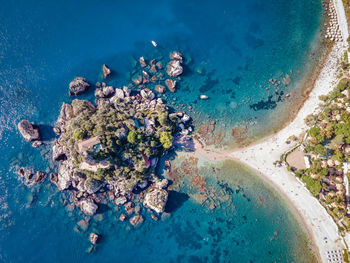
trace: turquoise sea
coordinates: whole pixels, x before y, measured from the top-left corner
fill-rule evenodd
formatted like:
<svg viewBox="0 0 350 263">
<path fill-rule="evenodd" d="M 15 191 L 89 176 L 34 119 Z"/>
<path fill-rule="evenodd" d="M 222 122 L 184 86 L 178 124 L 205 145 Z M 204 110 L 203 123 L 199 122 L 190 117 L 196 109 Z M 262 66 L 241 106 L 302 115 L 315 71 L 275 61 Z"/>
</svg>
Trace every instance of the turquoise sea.
<svg viewBox="0 0 350 263">
<path fill-rule="evenodd" d="M 185 109 L 190 113 L 197 128 L 210 120 L 215 120 L 217 129 L 225 134 L 224 144 L 235 144 L 230 132 L 233 128 L 247 126 L 249 136 L 261 137 L 283 125 L 301 92 L 300 83 L 317 58 L 320 45 L 320 31 L 323 20 L 321 2 L 317 0 L 278 0 L 186 1 L 182 0 L 144 1 L 81 0 L 71 1 L 26 0 L 10 1 L 0 0 L 0 152 L 0 262 L 310 262 L 315 261 L 308 237 L 298 218 L 285 201 L 273 188 L 265 183 L 253 172 L 233 162 L 211 164 L 200 161 L 198 173 L 204 178 L 212 198 L 221 204 L 212 210 L 200 202 L 194 186 L 183 173 L 177 189 L 171 192 L 167 210 L 171 216 L 155 223 L 148 215 L 143 225 L 135 229 L 118 220 L 120 212 L 109 204 L 103 206 L 98 215 L 91 218 L 87 231 L 77 230 L 76 225 L 84 216 L 76 210 L 70 211 L 63 205 L 69 197 L 66 193 L 59 193 L 49 181 L 31 188 L 24 185 L 15 172 L 18 167 L 24 165 L 50 172 L 56 169 L 50 160 L 50 144 L 54 138 L 52 127 L 57 118 L 62 101 L 69 102 L 68 83 L 76 76 L 84 76 L 91 84 L 102 80 L 101 67 L 104 62 L 114 71 L 107 83 L 117 87 L 130 83 L 133 74 L 135 62 L 140 56 L 166 61 L 170 51 L 179 50 L 185 57 L 185 68 L 177 92 L 173 94 L 168 93 L 162 98 L 175 103 L 174 109 Z M 45 144 L 42 148 L 34 149 L 20 137 L 15 125 L 22 119 L 28 119 L 40 125 Z M 101 241 L 92 253 L 85 252 L 89 247 L 88 235 L 93 230 L 103 235 Z M 293 79 L 289 85 L 272 86 L 268 79 L 275 78 L 281 81 L 287 74 Z M 93 89 L 81 98 L 93 99 Z M 198 100 L 201 93 L 210 97 L 207 101 Z M 150 44 L 151 39 L 158 43 L 157 49 Z M 286 93 L 292 93 L 291 99 L 285 99 Z M 188 110 L 190 104 L 194 109 Z"/>
</svg>

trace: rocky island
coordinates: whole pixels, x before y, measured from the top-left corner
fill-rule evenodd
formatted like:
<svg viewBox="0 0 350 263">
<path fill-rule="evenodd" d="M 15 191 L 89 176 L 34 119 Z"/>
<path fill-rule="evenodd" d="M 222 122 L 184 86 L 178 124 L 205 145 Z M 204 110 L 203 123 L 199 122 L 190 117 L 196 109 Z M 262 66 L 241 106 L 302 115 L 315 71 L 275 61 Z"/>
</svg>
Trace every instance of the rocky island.
<svg viewBox="0 0 350 263">
<path fill-rule="evenodd" d="M 163 213 L 168 196 L 167 188 L 168 180 L 156 178 L 155 171 L 159 158 L 172 147 L 175 134 L 184 130 L 189 124 L 190 117 L 182 112 L 170 113 L 169 108 L 148 87 L 133 93 L 129 87 L 117 88 L 110 86 L 95 89 L 96 105 L 86 100 L 73 99 L 72 104 L 63 103 L 54 131 L 60 136 L 53 144 L 53 159 L 59 162 L 58 173 L 50 176 L 51 181 L 55 183 L 60 191 L 69 189 L 75 203 L 87 215 L 94 215 L 98 209 L 96 192 L 106 192 L 109 199 L 114 201 L 116 205 L 122 205 L 127 203 L 133 190 L 147 188 L 144 199 L 143 204 L 157 213 Z M 83 78 L 78 78 L 73 81 L 81 85 L 84 80 L 84 87 L 88 86 Z M 143 221 L 135 217 L 130 223 Z M 179 53 L 175 53 L 178 60 L 172 61 L 179 61 Z"/>
<path fill-rule="evenodd" d="M 176 80 L 170 78 L 179 76 L 182 72 L 182 55 L 178 52 L 174 52 L 169 55 L 171 60 L 166 70 L 153 59 L 148 67 L 145 60 L 142 56 L 139 61 L 142 72 L 132 84 L 119 88 L 115 88 L 104 83 L 97 83 L 95 91 L 95 104 L 87 100 L 74 99 L 70 104 L 63 102 L 54 130 L 57 136 L 52 146 L 52 157 L 58 166 L 58 173 L 50 173 L 50 179 L 60 191 L 66 191 L 70 193 L 71 206 L 79 207 L 84 214 L 91 216 L 98 212 L 100 202 L 104 202 L 107 198 L 118 206 L 124 205 L 128 215 L 137 214 L 129 219 L 130 224 L 135 225 L 142 223 L 144 219 L 132 201 L 132 196 L 135 192 L 139 193 L 139 202 L 151 212 L 151 217 L 155 220 L 159 219 L 154 213 L 158 215 L 164 212 L 168 197 L 168 180 L 157 177 L 155 172 L 160 158 L 173 149 L 174 136 L 186 136 L 192 131 L 190 116 L 183 112 L 172 112 L 161 98 L 157 98 L 154 92 L 146 86 L 148 78 L 152 78 L 152 83 L 158 82 L 152 87 L 157 91 L 160 85 L 164 78 L 160 79 L 158 70 L 163 69 L 169 78 L 164 81 L 171 91 L 175 91 Z M 39 130 L 35 129 L 30 122 L 25 120 L 19 123 L 18 128 L 25 139 L 30 141 L 39 139 Z M 85 78 L 77 77 L 69 85 L 69 96 L 76 96 L 84 92 L 91 86 Z M 35 175 L 22 167 L 18 174 L 30 180 L 41 182 L 45 177 L 42 173 Z M 103 68 L 103 77 L 107 78 L 111 71 L 104 63 Z M 89 237 L 94 245 L 97 241 L 97 237 Z M 122 213 L 119 220 L 123 221 L 128 217 Z"/>
</svg>

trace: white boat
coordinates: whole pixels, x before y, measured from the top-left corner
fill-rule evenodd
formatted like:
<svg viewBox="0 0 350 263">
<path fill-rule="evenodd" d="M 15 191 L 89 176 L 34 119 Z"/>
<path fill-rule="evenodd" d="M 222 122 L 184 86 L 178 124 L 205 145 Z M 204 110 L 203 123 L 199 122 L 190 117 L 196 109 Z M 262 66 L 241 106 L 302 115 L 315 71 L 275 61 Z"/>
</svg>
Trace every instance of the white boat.
<svg viewBox="0 0 350 263">
<path fill-rule="evenodd" d="M 204 100 L 208 99 L 208 96 L 206 95 L 200 95 L 200 99 Z"/>
<path fill-rule="evenodd" d="M 154 47 L 157 47 L 157 43 L 156 42 L 152 40 L 151 42 Z"/>
</svg>

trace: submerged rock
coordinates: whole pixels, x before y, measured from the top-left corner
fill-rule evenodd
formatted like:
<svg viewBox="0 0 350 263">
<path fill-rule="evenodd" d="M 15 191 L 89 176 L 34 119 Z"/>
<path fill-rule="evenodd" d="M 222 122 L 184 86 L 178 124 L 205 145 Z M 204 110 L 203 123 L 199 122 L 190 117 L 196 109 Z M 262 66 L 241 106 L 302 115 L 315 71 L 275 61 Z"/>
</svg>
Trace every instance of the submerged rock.
<svg viewBox="0 0 350 263">
<path fill-rule="evenodd" d="M 163 85 L 156 85 L 155 89 L 157 92 L 163 94 L 161 93 L 165 93 L 166 89 Z"/>
<path fill-rule="evenodd" d="M 183 73 L 183 69 L 179 60 L 173 60 L 169 62 L 167 66 L 167 74 L 171 77 L 177 77 Z"/>
<path fill-rule="evenodd" d="M 39 129 L 33 127 L 33 125 L 27 120 L 23 120 L 19 122 L 17 126 L 19 131 L 25 140 L 30 141 L 32 141 L 40 139 Z"/>
<path fill-rule="evenodd" d="M 86 231 L 88 229 L 89 225 L 89 224 L 88 220 L 82 219 L 76 224 L 80 227 L 81 230 Z"/>
<path fill-rule="evenodd" d="M 86 80 L 86 79 L 81 77 L 77 77 L 72 81 L 70 82 L 69 87 L 69 95 L 72 96 L 76 96 L 85 92 L 90 86 L 90 85 Z"/>
<path fill-rule="evenodd" d="M 165 81 L 166 86 L 168 87 L 171 92 L 175 92 L 176 91 L 175 88 L 176 84 L 176 80 L 168 79 Z"/>
<path fill-rule="evenodd" d="M 36 148 L 43 145 L 43 142 L 41 141 L 34 141 L 32 144 L 33 147 Z"/>
<path fill-rule="evenodd" d="M 127 217 L 126 215 L 122 213 L 119 218 L 120 221 L 125 221 Z"/>
<path fill-rule="evenodd" d="M 134 226 L 136 226 L 142 224 L 144 220 L 142 216 L 141 215 L 137 215 L 135 216 L 130 219 L 130 223 Z"/>
<path fill-rule="evenodd" d="M 102 71 L 103 69 L 103 76 L 104 78 L 108 77 L 111 73 L 111 70 L 105 65 L 107 64 L 103 64 Z"/>
</svg>

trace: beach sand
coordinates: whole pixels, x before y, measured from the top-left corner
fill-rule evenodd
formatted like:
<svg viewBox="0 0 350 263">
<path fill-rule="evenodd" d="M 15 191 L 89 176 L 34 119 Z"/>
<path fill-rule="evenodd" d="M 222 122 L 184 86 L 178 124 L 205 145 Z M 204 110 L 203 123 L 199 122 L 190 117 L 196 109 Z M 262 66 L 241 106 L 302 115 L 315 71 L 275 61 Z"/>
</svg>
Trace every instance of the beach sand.
<svg viewBox="0 0 350 263">
<path fill-rule="evenodd" d="M 233 159 L 241 162 L 254 169 L 264 178 L 269 182 L 292 203 L 305 225 L 312 239 L 317 251 L 319 259 L 323 262 L 328 262 L 326 254 L 329 250 L 345 249 L 346 247 L 343 239 L 338 232 L 338 227 L 326 210 L 310 193 L 301 181 L 296 178 L 295 175 L 287 171 L 286 167 L 276 167 L 273 163 L 279 159 L 282 154 L 293 146 L 285 143 L 291 135 L 299 136 L 308 129 L 303 120 L 310 114 L 318 111 L 319 96 L 328 94 L 337 82 L 337 72 L 338 61 L 347 49 L 348 28 L 343 5 L 341 0 L 335 0 L 334 4 L 337 12 L 338 22 L 344 42 L 339 43 L 335 43 L 325 62 L 312 90 L 304 104 L 300 109 L 294 120 L 288 125 L 277 133 L 257 142 L 252 145 L 242 149 L 238 149 L 232 152 L 205 150 L 199 141 L 195 141 L 196 155 L 202 156 L 210 160 L 217 161 L 228 159 Z M 350 241 L 349 234 L 344 238 Z"/>
</svg>

